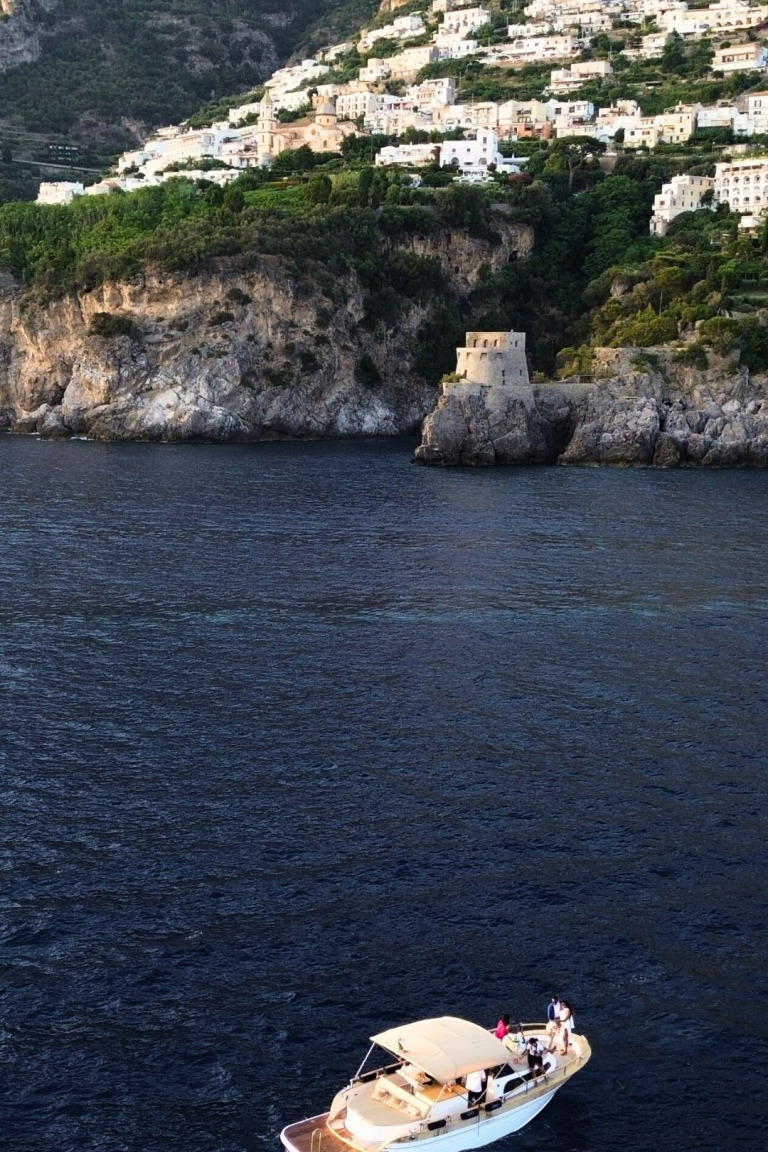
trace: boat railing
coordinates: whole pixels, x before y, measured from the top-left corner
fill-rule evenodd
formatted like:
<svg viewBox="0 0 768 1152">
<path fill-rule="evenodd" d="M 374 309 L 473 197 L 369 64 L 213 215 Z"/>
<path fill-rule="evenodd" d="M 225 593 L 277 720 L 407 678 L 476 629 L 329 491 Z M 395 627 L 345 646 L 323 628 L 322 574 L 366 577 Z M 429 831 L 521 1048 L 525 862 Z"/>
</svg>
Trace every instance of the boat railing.
<svg viewBox="0 0 768 1152">
<path fill-rule="evenodd" d="M 395 1141 L 386 1140 L 381 1147 L 380 1152 L 389 1144 L 405 1144 L 420 1140 L 431 1139 L 456 1131 L 457 1127 L 464 1127 L 474 1123 L 480 1126 L 489 1115 L 504 1115 L 509 1111 L 531 1092 L 546 1085 L 552 1085 L 558 1080 L 567 1079 L 573 1068 L 564 1065 L 534 1079 L 525 1081 L 524 1091 L 517 1090 L 505 1100 L 493 1101 L 486 1105 L 482 1105 L 466 1110 L 473 1115 L 461 1114 L 457 1117 L 446 1117 L 446 1124 L 437 1130 L 430 1130 L 426 1122 L 422 1123 L 418 1132 L 406 1135 Z M 578 1056 L 579 1064 L 583 1057 Z"/>
<path fill-rule="evenodd" d="M 402 1067 L 404 1061 L 398 1060 L 387 1065 L 362 1073 L 358 1074 L 350 1080 L 350 1086 L 361 1083 L 367 1083 L 379 1078 L 383 1075 L 390 1075 Z"/>
</svg>

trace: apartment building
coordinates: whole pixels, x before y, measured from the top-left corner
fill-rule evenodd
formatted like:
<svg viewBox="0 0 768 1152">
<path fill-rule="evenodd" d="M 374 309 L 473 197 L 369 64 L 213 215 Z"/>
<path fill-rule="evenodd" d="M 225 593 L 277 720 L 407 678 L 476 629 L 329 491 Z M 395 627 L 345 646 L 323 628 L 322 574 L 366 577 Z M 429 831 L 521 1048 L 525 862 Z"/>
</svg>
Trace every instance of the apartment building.
<svg viewBox="0 0 768 1152">
<path fill-rule="evenodd" d="M 678 175 L 662 186 L 661 192 L 656 195 L 653 205 L 653 215 L 650 222 L 650 231 L 653 236 L 666 236 L 670 223 L 678 216 L 685 212 L 697 210 L 702 207 L 701 201 L 705 194 L 714 189 L 715 181 L 709 177 L 686 175 Z"/>
</svg>

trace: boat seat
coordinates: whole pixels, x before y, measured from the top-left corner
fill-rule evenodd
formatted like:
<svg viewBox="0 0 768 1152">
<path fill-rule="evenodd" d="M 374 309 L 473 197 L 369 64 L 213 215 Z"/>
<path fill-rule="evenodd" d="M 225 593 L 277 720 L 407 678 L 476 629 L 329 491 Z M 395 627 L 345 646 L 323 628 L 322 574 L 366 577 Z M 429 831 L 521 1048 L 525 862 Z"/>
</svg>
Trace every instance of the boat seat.
<svg viewBox="0 0 768 1152">
<path fill-rule="evenodd" d="M 389 1076 L 383 1076 L 378 1079 L 372 1095 L 372 1099 L 393 1108 L 403 1111 L 414 1117 L 424 1118 L 429 1108 L 407 1088 L 400 1085 Z"/>
</svg>

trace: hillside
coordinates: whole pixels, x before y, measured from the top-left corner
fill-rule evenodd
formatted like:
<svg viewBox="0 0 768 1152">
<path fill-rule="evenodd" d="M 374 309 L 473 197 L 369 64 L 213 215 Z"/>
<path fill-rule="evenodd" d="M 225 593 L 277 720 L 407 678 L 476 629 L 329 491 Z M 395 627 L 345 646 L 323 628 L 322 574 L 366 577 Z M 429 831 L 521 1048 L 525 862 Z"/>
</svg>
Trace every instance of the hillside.
<svg viewBox="0 0 768 1152">
<path fill-rule="evenodd" d="M 21 128 L 45 134 L 66 134 L 83 149 L 103 156 L 131 144 L 154 127 L 183 119 L 206 101 L 256 85 L 289 56 L 310 26 L 336 9 L 342 9 L 336 25 L 343 34 L 350 14 L 358 23 L 371 8 L 365 2 L 347 5 L 334 0 L 189 0 L 17 0 L 1 0 L 0 11 L 0 101 L 2 130 Z"/>
</svg>

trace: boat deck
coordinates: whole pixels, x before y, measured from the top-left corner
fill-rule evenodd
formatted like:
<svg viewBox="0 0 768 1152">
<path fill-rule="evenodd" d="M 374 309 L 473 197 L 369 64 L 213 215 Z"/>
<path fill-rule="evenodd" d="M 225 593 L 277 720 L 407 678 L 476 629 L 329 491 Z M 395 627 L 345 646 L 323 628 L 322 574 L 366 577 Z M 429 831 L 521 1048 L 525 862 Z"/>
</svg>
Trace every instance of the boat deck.
<svg viewBox="0 0 768 1152">
<path fill-rule="evenodd" d="M 359 1149 L 363 1152 L 378 1152 L 380 1145 L 367 1143 L 347 1132 L 343 1123 L 344 1112 L 333 1122 L 333 1129 L 328 1126 L 328 1113 L 313 1117 L 288 1126 L 283 1132 L 282 1139 L 295 1152 L 349 1152 L 351 1146 Z"/>
<path fill-rule="evenodd" d="M 489 1104 L 488 1109 L 494 1117 L 557 1090 L 580 1068 L 591 1058 L 591 1048 L 585 1037 L 576 1034 L 572 1040 L 567 1056 L 563 1056 L 558 1045 L 554 1046 L 558 1066 L 547 1075 L 534 1078 L 530 1076 L 526 1055 L 515 1056 L 510 1052 L 509 1065 L 526 1085 L 524 1092 L 516 1092 L 504 1100 L 503 1104 Z M 329 1112 L 287 1126 L 281 1135 L 284 1145 L 292 1152 L 348 1152 L 352 1149 L 358 1152 L 381 1152 L 382 1143 L 368 1143 L 348 1131 L 345 1126 L 346 1108 L 333 1119 L 332 1125 L 328 1124 Z M 525 1036 L 538 1035 L 547 1047 L 551 1042 L 544 1025 L 529 1025 L 525 1027 Z M 424 1128 L 414 1139 L 420 1142 L 442 1137 L 443 1131 L 433 1132 Z M 484 1106 L 480 1105 L 480 1123 L 486 1110 Z M 398 1119 L 401 1125 L 404 1118 L 399 1114 Z"/>
</svg>

